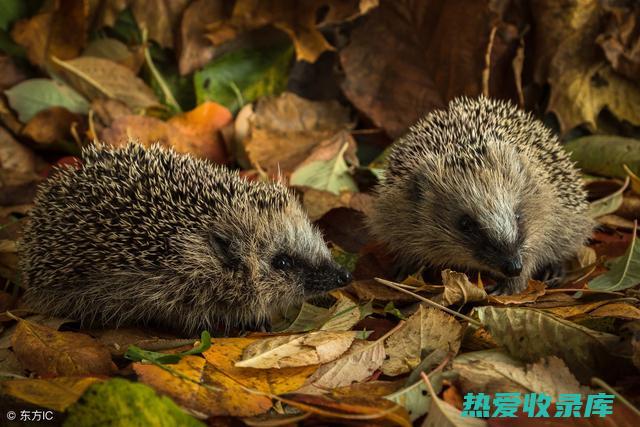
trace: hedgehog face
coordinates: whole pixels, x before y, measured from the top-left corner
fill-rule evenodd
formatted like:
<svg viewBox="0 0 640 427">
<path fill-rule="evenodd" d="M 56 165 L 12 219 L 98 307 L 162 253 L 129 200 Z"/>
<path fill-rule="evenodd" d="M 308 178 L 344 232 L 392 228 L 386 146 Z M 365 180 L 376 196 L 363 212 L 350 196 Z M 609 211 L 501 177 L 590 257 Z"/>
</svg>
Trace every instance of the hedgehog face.
<svg viewBox="0 0 640 427">
<path fill-rule="evenodd" d="M 426 248 L 437 265 L 489 272 L 496 277 L 517 277 L 523 272 L 529 273 L 534 266 L 530 266 L 528 254 L 536 243 L 536 228 L 544 227 L 545 218 L 548 214 L 545 201 L 537 198 L 536 183 L 529 178 L 526 162 L 516 151 L 497 144 L 486 148 L 482 163 L 464 164 L 448 161 L 428 165 L 430 173 L 420 172 L 412 180 L 414 188 L 410 189 L 416 202 L 417 221 L 425 225 L 416 228 L 422 248 L 417 252 L 424 254 Z M 536 212 L 536 218 L 524 217 L 530 212 Z"/>
<path fill-rule="evenodd" d="M 240 301 L 244 299 L 259 312 L 268 312 L 276 308 L 299 302 L 304 299 L 346 285 L 351 279 L 350 273 L 335 263 L 319 231 L 310 224 L 306 216 L 297 205 L 292 203 L 281 211 L 271 212 L 249 210 L 234 214 L 234 218 L 229 220 L 217 219 L 209 232 L 209 241 L 222 272 L 218 277 L 233 277 L 233 283 L 243 283 L 243 292 L 247 295 L 241 295 L 236 300 Z"/>
</svg>

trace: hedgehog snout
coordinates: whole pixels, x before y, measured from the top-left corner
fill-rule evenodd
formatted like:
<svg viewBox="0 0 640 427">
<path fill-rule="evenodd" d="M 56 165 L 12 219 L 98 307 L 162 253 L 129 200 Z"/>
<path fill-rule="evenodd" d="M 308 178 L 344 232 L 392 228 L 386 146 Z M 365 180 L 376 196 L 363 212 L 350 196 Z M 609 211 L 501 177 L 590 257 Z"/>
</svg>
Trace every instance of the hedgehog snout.
<svg viewBox="0 0 640 427">
<path fill-rule="evenodd" d="M 510 277 L 515 277 L 519 276 L 523 269 L 522 260 L 521 256 L 519 254 L 512 258 L 508 259 L 504 261 L 501 267 L 501 271 L 505 276 Z"/>
<path fill-rule="evenodd" d="M 305 290 L 310 293 L 324 293 L 336 288 L 343 287 L 352 281 L 352 275 L 347 269 L 333 262 L 326 262 L 311 271 L 306 272 L 304 276 Z"/>
</svg>

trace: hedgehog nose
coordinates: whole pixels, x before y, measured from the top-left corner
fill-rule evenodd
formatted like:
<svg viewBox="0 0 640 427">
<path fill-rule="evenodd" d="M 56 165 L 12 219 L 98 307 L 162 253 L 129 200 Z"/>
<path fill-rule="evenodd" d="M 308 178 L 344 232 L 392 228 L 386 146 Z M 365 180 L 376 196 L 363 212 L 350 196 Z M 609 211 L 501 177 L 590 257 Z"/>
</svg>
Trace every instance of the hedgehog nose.
<svg viewBox="0 0 640 427">
<path fill-rule="evenodd" d="M 515 258 L 505 262 L 502 268 L 502 273 L 509 277 L 515 277 L 519 276 L 523 268 L 521 258 Z"/>
<path fill-rule="evenodd" d="M 353 278 L 351 273 L 347 270 L 345 269 L 341 269 L 338 274 L 338 280 L 340 285 L 345 285 L 351 282 Z"/>
</svg>

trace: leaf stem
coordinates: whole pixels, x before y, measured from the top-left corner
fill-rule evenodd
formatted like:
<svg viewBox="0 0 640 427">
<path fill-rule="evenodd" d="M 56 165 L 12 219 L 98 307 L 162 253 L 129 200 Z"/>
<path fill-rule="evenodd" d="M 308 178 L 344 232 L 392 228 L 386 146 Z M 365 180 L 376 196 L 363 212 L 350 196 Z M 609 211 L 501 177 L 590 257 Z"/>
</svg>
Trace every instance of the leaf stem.
<svg viewBox="0 0 640 427">
<path fill-rule="evenodd" d="M 483 327 L 482 323 L 475 320 L 454 310 L 450 309 L 431 300 L 401 287 L 398 283 L 379 278 L 373 278 L 378 282 L 384 285 L 392 288 L 412 296 L 417 299 L 424 302 L 433 307 L 439 309 L 448 313 L 453 316 L 458 317 L 478 327 Z"/>
</svg>

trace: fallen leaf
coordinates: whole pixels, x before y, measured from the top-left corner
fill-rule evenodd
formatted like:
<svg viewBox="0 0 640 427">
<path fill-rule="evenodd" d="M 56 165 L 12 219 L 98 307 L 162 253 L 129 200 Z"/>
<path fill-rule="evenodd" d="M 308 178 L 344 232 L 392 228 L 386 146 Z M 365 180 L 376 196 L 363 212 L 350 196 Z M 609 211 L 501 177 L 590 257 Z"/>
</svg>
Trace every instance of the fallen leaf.
<svg viewBox="0 0 640 427">
<path fill-rule="evenodd" d="M 637 239 L 636 231 L 638 223 L 634 223 L 633 237 L 625 255 L 612 261 L 609 271 L 595 278 L 588 283 L 588 288 L 596 290 L 614 291 L 618 291 L 630 288 L 640 283 L 640 249 L 636 243 Z"/>
<path fill-rule="evenodd" d="M 543 282 L 535 280 L 529 280 L 526 289 L 519 294 L 511 295 L 489 296 L 489 301 L 505 305 L 516 305 L 534 302 L 541 296 L 545 294 L 546 290 L 546 286 Z"/>
<path fill-rule="evenodd" d="M 552 356 L 531 364 L 526 364 L 513 358 L 498 349 L 465 353 L 454 359 L 452 367 L 459 376 L 459 383 L 464 393 L 471 392 L 493 394 L 497 392 L 544 393 L 557 400 L 560 394 L 573 393 L 587 395 L 591 391 L 586 387 L 582 387 L 562 359 Z"/>
<path fill-rule="evenodd" d="M 338 421 L 344 419 L 349 426 L 356 420 L 361 420 L 373 425 L 396 425 L 406 427 L 411 427 L 408 415 L 402 407 L 390 401 L 376 397 L 363 396 L 345 397 L 336 400 L 327 396 L 300 394 L 299 393 L 284 396 L 287 404 L 303 411 L 319 415 L 321 425 L 327 425 L 327 419 L 330 425 L 344 425 Z"/>
<path fill-rule="evenodd" d="M 8 349 L 0 349 L 0 378 L 1 380 L 16 378 L 25 377 L 27 373 L 22 367 L 16 356 L 14 352 Z"/>
<path fill-rule="evenodd" d="M 356 193 L 346 191 L 342 192 L 338 195 L 325 191 L 318 190 L 311 188 L 304 190 L 303 199 L 303 205 L 309 217 L 312 222 L 317 220 L 332 209 L 343 207 L 357 210 L 365 214 L 369 213 L 373 208 L 373 198 L 370 194 L 358 192 Z"/>
<path fill-rule="evenodd" d="M 231 122 L 233 118 L 230 112 L 224 107 L 213 102 L 204 102 L 191 111 L 174 116 L 170 119 L 167 123 L 178 128 L 186 137 L 179 141 L 175 141 L 174 147 L 178 152 L 191 153 L 199 157 L 209 159 L 220 164 L 228 162 L 223 142 L 218 135 L 218 131 Z"/>
<path fill-rule="evenodd" d="M 628 320 L 640 320 L 640 309 L 630 304 L 620 302 L 616 303 L 614 302 L 596 308 L 588 314 L 595 317 L 611 317 L 623 319 Z"/>
<path fill-rule="evenodd" d="M 625 179 L 628 175 L 623 166 L 626 165 L 634 174 L 640 174 L 640 140 L 612 135 L 591 135 L 574 139 L 565 144 L 565 148 L 570 152 L 572 160 L 585 172 L 598 175 L 616 177 Z"/>
<path fill-rule="evenodd" d="M 212 101 L 219 103 L 235 113 L 246 104 L 263 97 L 280 94 L 285 88 L 292 54 L 290 43 L 280 44 L 259 48 L 242 48 L 223 54 L 195 73 L 193 78 L 197 103 Z"/>
<path fill-rule="evenodd" d="M 88 387 L 103 380 L 93 377 L 57 377 L 59 378 L 41 379 L 18 379 L 6 380 L 2 382 L 2 391 L 6 394 L 32 404 L 57 411 L 63 412 L 70 406 L 78 401 Z"/>
<path fill-rule="evenodd" d="M 334 388 L 346 386 L 354 382 L 359 382 L 371 376 L 373 372 L 381 367 L 385 357 L 385 348 L 382 340 L 378 340 L 373 342 L 361 340 L 355 340 L 349 350 L 341 357 L 330 363 L 323 365 L 308 378 L 304 386 L 299 389 L 298 393 L 319 394 L 324 393 Z"/>
<path fill-rule="evenodd" d="M 110 353 L 106 347 L 87 335 L 73 332 L 59 332 L 51 328 L 34 323 L 30 321 L 20 320 L 12 337 L 12 347 L 21 364 L 27 369 L 41 375 L 49 375 L 66 376 L 96 374 L 108 375 L 114 372 L 116 368 L 111 359 Z"/>
<path fill-rule="evenodd" d="M 605 108 L 617 118 L 636 125 L 640 125 L 640 118 L 636 113 L 636 106 L 640 100 L 640 86 L 615 73 L 609 65 L 601 59 L 594 45 L 601 27 L 601 6 L 597 0 L 572 0 L 550 1 L 546 0 L 538 3 L 532 12 L 541 37 L 548 37 L 559 43 L 551 49 L 555 52 L 550 64 L 548 81 L 551 87 L 550 97 L 547 110 L 555 113 L 563 133 L 583 124 L 594 130 L 598 128 L 597 117 Z M 552 25 L 557 25 L 561 33 L 557 36 L 558 30 Z"/>
<path fill-rule="evenodd" d="M 340 51 L 340 60 L 345 76 L 342 87 L 346 97 L 376 125 L 393 137 L 399 136 L 423 115 L 436 108 L 443 107 L 446 102 L 456 96 L 465 95 L 479 95 L 482 90 L 482 71 L 485 65 L 485 53 L 495 15 L 490 9 L 488 2 L 479 2 L 471 0 L 450 1 L 438 0 L 414 2 L 404 0 L 383 2 L 363 19 L 352 32 L 349 44 Z"/>
<path fill-rule="evenodd" d="M 89 111 L 89 103 L 83 97 L 70 87 L 63 83 L 49 79 L 39 78 L 24 81 L 13 87 L 5 92 L 10 105 L 18 114 L 19 119 L 25 124 L 30 120 L 38 113 L 51 107 L 63 107 L 74 113 L 85 114 Z"/>
<path fill-rule="evenodd" d="M 608 61 L 616 72 L 632 80 L 636 79 L 640 72 L 640 40 L 632 35 L 636 34 L 640 25 L 640 15 L 639 4 L 632 2 L 628 3 L 606 2 L 601 3 L 603 9 L 607 12 L 605 31 L 598 36 L 596 41 L 603 51 Z"/>
<path fill-rule="evenodd" d="M 427 390 L 431 398 L 431 403 L 428 414 L 423 422 L 422 427 L 482 427 L 487 426 L 486 420 L 467 416 L 463 416 L 461 411 L 438 397 L 432 386 L 428 377 L 423 375 Z"/>
<path fill-rule="evenodd" d="M 261 369 L 295 367 L 305 366 L 329 363 L 342 355 L 351 345 L 354 341 L 356 333 L 352 331 L 339 332 L 327 331 L 319 331 L 301 335 L 278 336 L 257 341 L 249 345 L 244 351 L 242 361 L 235 363 L 236 367 L 248 367 Z"/>
<path fill-rule="evenodd" d="M 104 97 L 119 100 L 123 102 L 133 109 L 143 109 L 159 106 L 159 102 L 152 90 L 128 68 L 106 59 L 93 57 L 80 57 L 75 59 L 64 61 L 54 57 L 54 63 L 60 67 L 63 75 L 70 85 L 80 92 L 90 100 Z"/>
<path fill-rule="evenodd" d="M 206 36 L 206 29 L 208 24 L 218 21 L 224 17 L 224 3 L 220 0 L 196 0 L 187 6 L 182 16 L 180 25 L 179 54 L 179 69 L 181 75 L 186 75 L 204 66 L 214 57 L 217 49 Z"/>
<path fill-rule="evenodd" d="M 616 212 L 622 205 L 623 201 L 623 194 L 629 185 L 630 181 L 630 177 L 627 177 L 624 183 L 614 192 L 600 199 L 594 201 L 590 203 L 588 213 L 590 217 L 595 218 Z"/>
<path fill-rule="evenodd" d="M 51 107 L 38 113 L 28 121 L 22 131 L 22 134 L 41 144 L 50 144 L 63 141 L 67 139 L 71 139 L 71 131 L 72 127 L 77 127 L 76 132 L 81 133 L 84 121 L 82 116 L 73 113 L 63 107 Z"/>
<path fill-rule="evenodd" d="M 158 396 L 153 389 L 143 384 L 135 383 L 119 378 L 114 378 L 107 381 L 92 385 L 83 396 L 80 401 L 68 408 L 65 423 L 75 426 L 100 425 L 178 425 L 188 427 L 204 427 L 203 423 L 188 415 L 167 397 Z"/>
<path fill-rule="evenodd" d="M 418 309 L 406 322 L 402 327 L 385 340 L 384 346 L 387 357 L 384 361 L 381 369 L 384 374 L 390 376 L 396 376 L 410 371 L 420 364 L 422 352 L 429 353 L 437 349 L 443 349 L 457 354 L 462 337 L 462 326 L 451 316 L 439 310 L 432 308 L 426 308 L 420 304 Z"/>
<path fill-rule="evenodd" d="M 336 208 L 326 213 L 320 220 L 316 221 L 316 225 L 320 228 L 326 240 L 331 242 L 346 252 L 359 254 L 361 250 L 370 240 L 366 232 L 366 218 L 364 212 L 349 208 Z M 358 265 L 359 259 L 355 265 Z"/>
<path fill-rule="evenodd" d="M 403 388 L 384 397 L 387 399 L 394 402 L 405 408 L 409 414 L 411 421 L 413 422 L 427 413 L 430 406 L 431 396 L 428 394 L 426 384 L 421 379 L 415 381 Z M 440 375 L 432 375 L 431 378 L 438 393 L 442 390 L 442 379 Z"/>
<path fill-rule="evenodd" d="M 240 33 L 262 27 L 267 25 L 271 25 L 288 34 L 294 43 L 298 60 L 314 63 L 321 53 L 327 50 L 334 50 L 316 27 L 319 10 L 324 9 L 328 15 L 325 19 L 325 24 L 351 19 L 365 13 L 375 6 L 377 2 L 368 1 L 352 2 L 344 2 L 328 0 L 313 0 L 300 3 L 295 0 L 273 1 L 262 1 L 258 3 L 252 0 L 238 0 L 235 5 L 231 16 L 229 20 L 215 22 L 209 26 L 210 31 L 209 36 L 213 43 L 217 45 L 234 38 Z M 338 9 L 332 13 L 334 6 Z"/>
<path fill-rule="evenodd" d="M 564 319 L 570 319 L 574 317 L 584 316 L 601 306 L 611 303 L 618 300 L 600 300 L 602 301 L 597 301 L 580 304 L 567 305 L 566 303 L 560 304 L 562 305 L 549 307 L 545 304 L 541 306 L 537 305 L 533 308 L 538 308 Z M 571 297 L 572 302 L 576 301 Z"/>
<path fill-rule="evenodd" d="M 21 82 L 27 78 L 26 74 L 18 67 L 12 57 L 4 54 L 0 54 L 0 91 L 3 91 Z"/>
<path fill-rule="evenodd" d="M 82 57 L 96 57 L 106 59 L 128 68 L 137 75 L 144 62 L 144 55 L 142 47 L 134 47 L 130 48 L 119 40 L 114 38 L 99 38 L 90 42 L 82 53 Z"/>
<path fill-rule="evenodd" d="M 589 381 L 592 375 L 601 368 L 621 365 L 610 352 L 611 347 L 618 341 L 618 337 L 614 335 L 595 331 L 557 317 L 539 310 L 524 308 L 501 308 L 488 306 L 475 308 L 481 321 L 488 329 L 494 339 L 508 350 L 509 354 L 527 362 L 534 362 L 551 355 L 556 355 L 566 362 L 575 376 L 582 381 Z"/>
<path fill-rule="evenodd" d="M 348 132 L 342 130 L 332 138 L 317 145 L 311 153 L 292 173 L 290 180 L 291 186 L 305 186 L 339 195 L 343 191 L 358 192 L 358 187 L 351 173 L 351 169 L 345 160 L 345 156 L 349 150 L 352 162 L 351 166 L 358 166 L 357 159 L 355 155 L 355 142 Z"/>
<path fill-rule="evenodd" d="M 470 282 L 467 276 L 463 273 L 455 272 L 449 269 L 442 270 L 442 279 L 444 287 L 444 292 L 432 298 L 434 302 L 447 306 L 455 304 L 465 304 L 468 302 L 482 301 L 486 299 L 487 295 L 485 291 L 476 285 Z"/>
<path fill-rule="evenodd" d="M 321 142 L 330 138 L 340 131 L 350 129 L 352 125 L 350 121 L 348 110 L 335 101 L 312 101 L 303 99 L 292 93 L 284 93 L 279 97 L 262 99 L 258 101 L 253 115 L 249 118 L 250 126 L 249 134 L 243 143 L 251 167 L 264 170 L 269 174 L 288 173 L 308 157 L 312 150 Z"/>
<path fill-rule="evenodd" d="M 32 151 L 15 140 L 11 134 L 0 126 L 0 181 L 2 184 L 3 192 L 7 191 L 7 187 L 14 186 L 18 186 L 32 182 L 37 178 L 35 157 Z M 1 204 L 6 206 L 6 203 Z"/>
<path fill-rule="evenodd" d="M 30 62 L 43 68 L 47 65 L 52 57 L 57 57 L 61 59 L 70 59 L 79 55 L 86 42 L 88 26 L 87 12 L 89 8 L 87 0 L 57 0 L 47 4 L 40 12 L 29 18 L 18 21 L 13 26 L 11 34 L 14 41 L 25 48 Z"/>
</svg>

